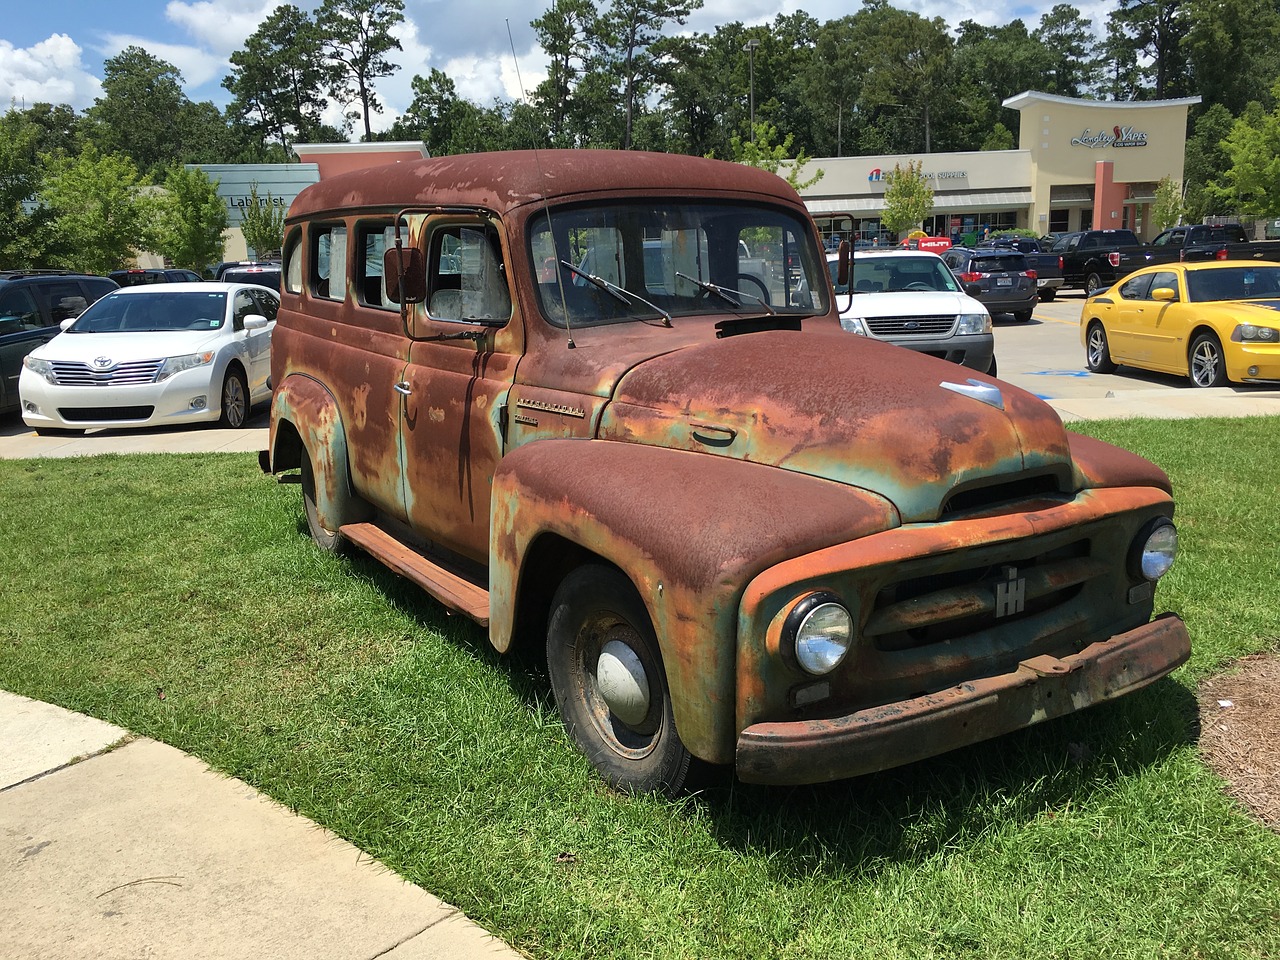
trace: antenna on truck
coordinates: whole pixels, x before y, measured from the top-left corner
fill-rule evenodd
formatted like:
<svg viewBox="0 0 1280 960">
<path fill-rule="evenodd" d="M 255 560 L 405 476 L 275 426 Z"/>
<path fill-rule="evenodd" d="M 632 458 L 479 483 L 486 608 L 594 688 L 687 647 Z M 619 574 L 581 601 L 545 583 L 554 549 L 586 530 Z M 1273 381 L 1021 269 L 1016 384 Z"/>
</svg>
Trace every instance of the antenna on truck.
<svg viewBox="0 0 1280 960">
<path fill-rule="evenodd" d="M 563 273 L 560 264 L 562 260 L 558 249 L 556 237 L 546 196 L 543 191 L 541 199 L 553 250 L 554 261 L 556 265 L 554 275 L 563 313 L 567 335 L 567 349 L 577 348 L 572 334 L 570 316 L 565 291 Z M 524 88 L 508 17 L 505 21 L 521 98 L 528 108 L 528 98 Z M 545 176 L 541 167 L 536 138 L 530 143 L 538 173 L 539 180 L 545 183 Z"/>
</svg>

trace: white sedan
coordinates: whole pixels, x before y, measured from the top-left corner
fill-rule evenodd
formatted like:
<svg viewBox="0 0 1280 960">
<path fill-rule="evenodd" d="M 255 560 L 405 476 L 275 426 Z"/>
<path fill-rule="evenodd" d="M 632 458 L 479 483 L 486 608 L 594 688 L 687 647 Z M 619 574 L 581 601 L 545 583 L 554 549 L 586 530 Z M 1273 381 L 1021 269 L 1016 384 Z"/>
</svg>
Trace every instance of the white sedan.
<svg viewBox="0 0 1280 960">
<path fill-rule="evenodd" d="M 243 427 L 252 406 L 269 398 L 270 342 L 280 301 L 277 292 L 255 285 L 196 282 L 124 288 L 104 296 L 73 321 L 64 321 L 63 332 L 25 357 L 18 384 L 23 421 L 39 434 L 109 427 L 145 427 L 216 421 L 227 427 Z"/>
</svg>

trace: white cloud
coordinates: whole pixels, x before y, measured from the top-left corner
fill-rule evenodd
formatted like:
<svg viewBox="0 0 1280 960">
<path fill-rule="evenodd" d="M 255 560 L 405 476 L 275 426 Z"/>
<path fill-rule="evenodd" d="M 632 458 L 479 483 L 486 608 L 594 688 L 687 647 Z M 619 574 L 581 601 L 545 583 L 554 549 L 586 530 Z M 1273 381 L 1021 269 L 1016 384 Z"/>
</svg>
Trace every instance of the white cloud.
<svg viewBox="0 0 1280 960">
<path fill-rule="evenodd" d="M 67 34 L 56 34 L 27 48 L 15 48 L 9 41 L 0 40 L 0 109 L 7 109 L 11 102 L 29 106 L 38 102 L 69 104 L 77 109 L 87 108 L 101 93 L 101 82 L 85 70 L 81 59 L 82 49 Z"/>
<path fill-rule="evenodd" d="M 217 84 L 229 71 L 229 64 L 225 59 L 193 46 L 162 43 L 135 36 L 123 34 L 110 34 L 105 39 L 102 49 L 105 58 L 114 57 L 130 45 L 145 49 L 151 56 L 177 67 L 183 76 L 185 89 L 199 87 L 211 81 Z"/>
<path fill-rule="evenodd" d="M 187 31 L 199 47 L 205 48 L 225 60 L 234 52 L 242 48 L 248 39 L 284 0 L 198 0 L 194 2 L 170 1 L 165 8 L 166 19 Z"/>
</svg>

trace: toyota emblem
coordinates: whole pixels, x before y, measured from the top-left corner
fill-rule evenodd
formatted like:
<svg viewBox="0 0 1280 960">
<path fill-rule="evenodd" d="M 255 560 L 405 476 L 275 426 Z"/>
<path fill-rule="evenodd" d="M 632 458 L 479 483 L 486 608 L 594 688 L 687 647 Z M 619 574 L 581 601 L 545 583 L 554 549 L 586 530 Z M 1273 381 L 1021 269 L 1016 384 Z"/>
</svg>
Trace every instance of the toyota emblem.
<svg viewBox="0 0 1280 960">
<path fill-rule="evenodd" d="M 99 357 L 94 359 L 93 363 L 96 369 L 104 369 L 109 368 L 112 364 L 112 360 L 107 357 Z"/>
</svg>

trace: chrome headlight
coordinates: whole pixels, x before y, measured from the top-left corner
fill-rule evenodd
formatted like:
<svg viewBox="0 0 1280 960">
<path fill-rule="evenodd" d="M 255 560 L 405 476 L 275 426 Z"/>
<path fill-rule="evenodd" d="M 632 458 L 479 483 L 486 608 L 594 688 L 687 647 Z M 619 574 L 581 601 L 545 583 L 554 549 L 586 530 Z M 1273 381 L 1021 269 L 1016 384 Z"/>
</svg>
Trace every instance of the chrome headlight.
<svg viewBox="0 0 1280 960">
<path fill-rule="evenodd" d="M 840 319 L 840 324 L 843 330 L 862 336 L 869 336 L 869 332 L 864 319 L 856 317 L 848 317 L 842 316 Z"/>
<path fill-rule="evenodd" d="M 783 629 L 784 644 L 792 651 L 799 666 L 808 673 L 817 676 L 829 673 L 837 667 L 848 653 L 853 637 L 853 619 L 849 611 L 834 595 L 827 593 L 816 593 L 807 597 L 795 606 L 787 617 Z"/>
<path fill-rule="evenodd" d="M 1237 326 L 1233 339 L 1243 342 L 1275 343 L 1280 342 L 1280 332 L 1273 328 L 1258 326 L 1246 323 Z"/>
<path fill-rule="evenodd" d="M 1129 557 L 1129 572 L 1153 582 L 1164 576 L 1170 569 L 1176 557 L 1178 545 L 1177 529 L 1169 518 L 1159 517 L 1144 525 L 1131 545 Z"/>
<path fill-rule="evenodd" d="M 957 335 L 976 335 L 992 333 L 992 321 L 990 315 L 986 312 L 979 314 L 960 314 L 958 320 Z"/>
<path fill-rule="evenodd" d="M 160 382 L 178 373 L 212 363 L 215 355 L 214 351 L 207 351 L 199 353 L 168 358 L 163 362 L 155 377 L 155 382 Z"/>
<path fill-rule="evenodd" d="M 28 354 L 23 359 L 23 365 L 34 374 L 41 377 L 51 384 L 57 384 L 57 380 L 51 362 L 43 359 L 38 359 Z"/>
</svg>

